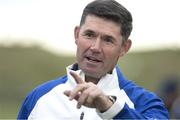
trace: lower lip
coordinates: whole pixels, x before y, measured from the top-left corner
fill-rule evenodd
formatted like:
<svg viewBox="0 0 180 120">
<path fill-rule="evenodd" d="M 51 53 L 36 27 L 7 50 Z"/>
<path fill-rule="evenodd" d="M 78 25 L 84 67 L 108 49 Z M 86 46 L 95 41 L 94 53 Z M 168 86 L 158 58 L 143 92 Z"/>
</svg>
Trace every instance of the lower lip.
<svg viewBox="0 0 180 120">
<path fill-rule="evenodd" d="M 95 64 L 100 64 L 102 62 L 99 62 L 87 59 L 86 57 L 85 59 L 88 63 Z"/>
</svg>

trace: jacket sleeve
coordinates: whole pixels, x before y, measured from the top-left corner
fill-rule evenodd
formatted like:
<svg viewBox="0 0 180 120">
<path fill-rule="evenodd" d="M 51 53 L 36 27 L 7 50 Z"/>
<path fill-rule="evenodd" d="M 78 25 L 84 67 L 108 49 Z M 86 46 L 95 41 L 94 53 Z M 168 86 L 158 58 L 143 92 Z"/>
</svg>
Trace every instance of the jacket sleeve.
<svg viewBox="0 0 180 120">
<path fill-rule="evenodd" d="M 113 119 L 169 119 L 169 114 L 163 103 L 160 98 L 153 93 L 146 90 L 136 85 L 130 81 L 128 81 L 128 83 L 123 89 L 129 98 L 133 103 L 134 104 L 134 108 L 132 108 L 125 102 L 124 106 L 123 107 L 120 111 Z"/>
<path fill-rule="evenodd" d="M 17 119 L 20 120 L 24 119 L 28 119 L 28 117 L 30 113 L 33 108 L 35 103 L 33 102 L 34 100 L 32 93 L 30 93 L 26 98 L 23 103 L 18 114 L 18 115 Z"/>
<path fill-rule="evenodd" d="M 51 80 L 42 84 L 38 86 L 30 92 L 24 101 L 19 112 L 17 119 L 28 119 L 29 116 L 35 105 L 40 98 L 47 93 L 56 86 L 60 84 L 65 83 L 67 81 L 67 77 L 66 76 L 62 76 L 62 77 L 57 78 L 59 79 Z"/>
</svg>

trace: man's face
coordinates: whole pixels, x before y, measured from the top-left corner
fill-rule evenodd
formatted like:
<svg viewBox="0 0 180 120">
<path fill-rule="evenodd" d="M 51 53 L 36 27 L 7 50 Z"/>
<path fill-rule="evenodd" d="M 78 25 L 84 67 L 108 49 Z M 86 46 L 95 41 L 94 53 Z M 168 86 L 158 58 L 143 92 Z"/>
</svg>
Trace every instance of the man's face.
<svg viewBox="0 0 180 120">
<path fill-rule="evenodd" d="M 89 14 L 86 18 L 85 23 L 80 27 L 76 27 L 75 30 L 75 42 L 77 45 L 77 54 L 76 52 L 77 62 L 79 66 L 79 67 L 85 74 L 87 76 L 95 78 L 100 78 L 106 74 L 107 73 L 112 71 L 117 62 L 119 57 L 123 56 L 124 53 L 127 52 L 130 46 L 126 47 L 122 46 L 122 38 L 120 28 L 117 24 L 113 22 L 96 16 L 90 15 Z"/>
</svg>

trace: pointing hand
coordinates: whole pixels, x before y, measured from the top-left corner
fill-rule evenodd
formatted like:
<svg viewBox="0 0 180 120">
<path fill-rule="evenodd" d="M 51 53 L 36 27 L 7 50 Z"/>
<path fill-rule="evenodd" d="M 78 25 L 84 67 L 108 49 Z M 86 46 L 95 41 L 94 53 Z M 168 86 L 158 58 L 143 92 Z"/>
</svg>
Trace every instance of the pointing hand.
<svg viewBox="0 0 180 120">
<path fill-rule="evenodd" d="M 82 105 L 92 108 L 95 108 L 102 112 L 106 111 L 108 109 L 112 106 L 113 103 L 112 102 L 109 98 L 109 97 L 104 94 L 101 89 L 98 88 L 97 85 L 91 82 L 86 82 L 81 79 L 76 73 L 72 72 L 70 72 L 70 73 L 75 80 L 77 84 L 75 88 L 72 90 L 68 90 L 64 91 L 64 94 L 69 97 L 69 100 L 71 100 L 75 99 L 77 102 L 77 106 L 78 110 Z"/>
</svg>

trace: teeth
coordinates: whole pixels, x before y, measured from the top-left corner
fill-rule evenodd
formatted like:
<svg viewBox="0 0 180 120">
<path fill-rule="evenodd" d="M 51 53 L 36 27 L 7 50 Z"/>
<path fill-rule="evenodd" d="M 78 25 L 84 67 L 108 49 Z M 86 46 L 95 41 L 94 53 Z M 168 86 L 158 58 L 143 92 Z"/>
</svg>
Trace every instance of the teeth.
<svg viewBox="0 0 180 120">
<path fill-rule="evenodd" d="M 99 62 L 100 61 L 96 59 L 91 57 L 87 57 L 88 60 L 92 60 L 93 61 Z"/>
<path fill-rule="evenodd" d="M 96 59 L 92 58 L 89 59 L 91 60 L 98 61 Z"/>
</svg>

